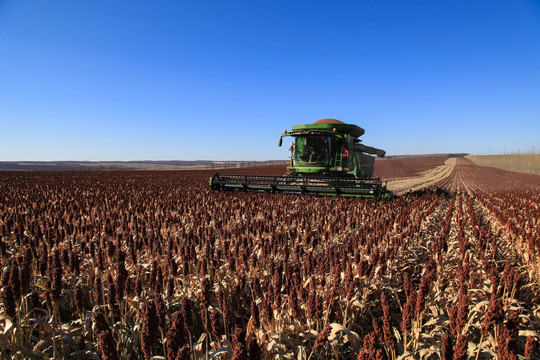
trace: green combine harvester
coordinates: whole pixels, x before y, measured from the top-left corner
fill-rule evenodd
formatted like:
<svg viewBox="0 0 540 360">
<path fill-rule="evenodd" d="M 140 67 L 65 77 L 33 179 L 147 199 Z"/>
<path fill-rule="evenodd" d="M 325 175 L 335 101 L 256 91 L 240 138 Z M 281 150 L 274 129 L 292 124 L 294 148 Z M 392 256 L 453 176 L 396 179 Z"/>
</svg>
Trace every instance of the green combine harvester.
<svg viewBox="0 0 540 360">
<path fill-rule="evenodd" d="M 361 144 L 359 137 L 364 134 L 364 129 L 352 124 L 347 124 L 335 119 L 323 119 L 311 124 L 296 125 L 292 127 L 292 131 L 285 131 L 278 140 L 281 147 L 283 138 L 289 136 L 295 138 L 291 143 L 291 161 L 286 174 L 282 176 L 227 174 L 216 173 L 210 180 L 210 187 L 215 190 L 227 190 L 273 192 L 301 194 L 333 195 L 378 198 L 389 198 L 393 195 L 382 183 L 381 178 L 373 178 L 375 157 L 368 154 L 384 157 L 386 151 Z"/>
</svg>

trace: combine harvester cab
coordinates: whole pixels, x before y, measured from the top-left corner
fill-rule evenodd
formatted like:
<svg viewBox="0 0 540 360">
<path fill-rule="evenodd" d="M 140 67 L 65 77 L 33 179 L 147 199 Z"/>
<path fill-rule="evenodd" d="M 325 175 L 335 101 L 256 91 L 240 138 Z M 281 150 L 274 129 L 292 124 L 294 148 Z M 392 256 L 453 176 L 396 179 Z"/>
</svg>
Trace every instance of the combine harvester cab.
<svg viewBox="0 0 540 360">
<path fill-rule="evenodd" d="M 291 144 L 291 160 L 285 175 L 277 176 L 226 174 L 216 173 L 210 180 L 210 187 L 215 190 L 229 190 L 294 193 L 303 194 L 332 195 L 383 198 L 392 197 L 392 193 L 383 186 L 380 178 L 373 178 L 375 157 L 370 155 L 384 157 L 386 151 L 361 144 L 359 137 L 364 134 L 364 129 L 352 124 L 347 124 L 335 119 L 323 119 L 311 124 L 296 125 L 292 127 L 292 131 L 285 131 L 280 137 L 279 146 L 281 146 L 284 137 L 293 137 Z"/>
</svg>

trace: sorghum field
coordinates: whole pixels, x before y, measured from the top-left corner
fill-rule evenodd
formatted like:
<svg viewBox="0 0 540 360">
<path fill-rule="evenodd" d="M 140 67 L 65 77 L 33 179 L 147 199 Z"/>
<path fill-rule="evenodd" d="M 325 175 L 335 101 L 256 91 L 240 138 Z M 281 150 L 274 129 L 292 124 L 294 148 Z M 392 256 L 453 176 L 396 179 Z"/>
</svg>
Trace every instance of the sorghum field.
<svg viewBox="0 0 540 360">
<path fill-rule="evenodd" d="M 540 357 L 540 177 L 478 166 L 461 157 L 449 163 L 452 168 L 443 179 L 420 190 L 404 193 L 389 201 L 246 193 L 214 193 L 208 189 L 209 171 L 136 172 L 0 172 L 0 265 L 1 269 L 0 352 L 1 359 L 280 359 L 519 359 Z M 241 170 L 281 174 L 282 166 Z"/>
</svg>

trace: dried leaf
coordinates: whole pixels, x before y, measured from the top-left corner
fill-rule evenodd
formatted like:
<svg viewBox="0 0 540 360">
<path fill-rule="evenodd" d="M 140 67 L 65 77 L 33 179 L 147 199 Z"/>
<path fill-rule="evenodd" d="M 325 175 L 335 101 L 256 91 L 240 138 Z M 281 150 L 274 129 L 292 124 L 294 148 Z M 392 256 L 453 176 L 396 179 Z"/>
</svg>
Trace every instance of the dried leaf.
<svg viewBox="0 0 540 360">
<path fill-rule="evenodd" d="M 233 353 L 232 349 L 228 348 L 220 348 L 215 351 L 211 353 L 210 352 L 209 358 L 211 359 L 217 356 L 228 354 L 232 357 Z"/>
<path fill-rule="evenodd" d="M 305 360 L 307 359 L 307 355 L 305 347 L 301 346 L 298 346 L 297 349 L 297 360 Z"/>
<path fill-rule="evenodd" d="M 538 338 L 540 338 L 540 333 L 537 332 L 532 330 L 519 330 L 519 336 L 525 337 L 530 336 Z"/>
<path fill-rule="evenodd" d="M 13 323 L 10 318 L 6 317 L 5 316 L 4 321 L 5 323 L 3 335 L 5 336 L 11 329 L 13 327 Z"/>
<path fill-rule="evenodd" d="M 328 340 L 332 342 L 333 341 L 337 338 L 337 334 L 340 333 L 344 333 L 347 339 L 355 349 L 359 348 L 360 347 L 359 338 L 358 334 L 346 328 L 340 324 L 336 323 L 332 323 L 330 324 L 331 328 L 331 333 L 328 338 Z"/>
</svg>

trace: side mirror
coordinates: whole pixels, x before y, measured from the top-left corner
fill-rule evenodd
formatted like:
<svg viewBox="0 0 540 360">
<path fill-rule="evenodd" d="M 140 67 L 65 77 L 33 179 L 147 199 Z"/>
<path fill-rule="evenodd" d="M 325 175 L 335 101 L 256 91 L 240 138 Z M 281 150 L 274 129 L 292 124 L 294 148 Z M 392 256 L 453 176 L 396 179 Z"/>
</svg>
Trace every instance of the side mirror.
<svg viewBox="0 0 540 360">
<path fill-rule="evenodd" d="M 279 147 L 283 146 L 282 145 L 282 137 L 280 137 L 278 144 Z"/>
</svg>

